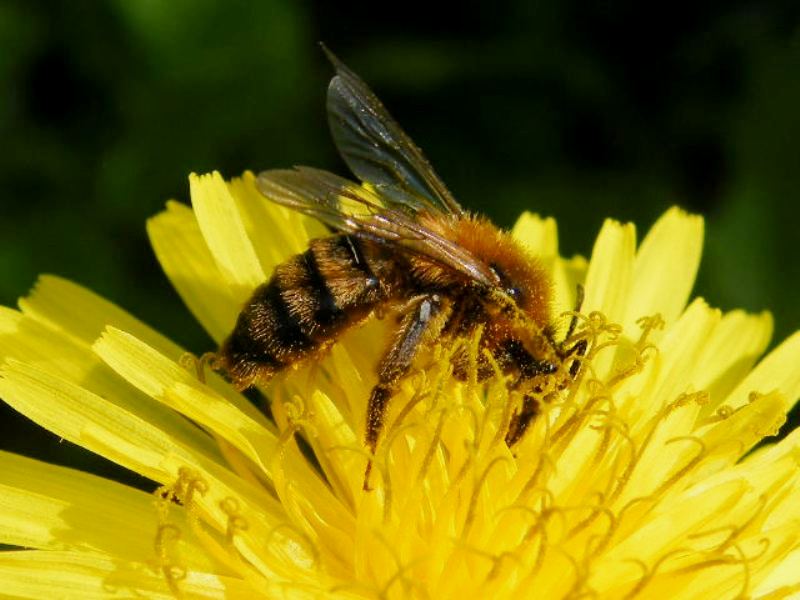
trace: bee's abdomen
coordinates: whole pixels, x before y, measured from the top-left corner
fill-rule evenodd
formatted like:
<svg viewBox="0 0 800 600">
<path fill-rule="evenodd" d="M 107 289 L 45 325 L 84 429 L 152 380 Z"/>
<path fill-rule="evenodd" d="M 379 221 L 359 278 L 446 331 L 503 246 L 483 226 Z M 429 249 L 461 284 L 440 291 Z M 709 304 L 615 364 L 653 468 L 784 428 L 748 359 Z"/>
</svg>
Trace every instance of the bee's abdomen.
<svg viewBox="0 0 800 600">
<path fill-rule="evenodd" d="M 379 256 L 378 249 L 351 236 L 342 235 L 312 241 L 307 251 L 293 257 L 278 267 L 269 281 L 255 290 L 239 316 L 235 329 L 223 345 L 220 354 L 223 365 L 237 384 L 244 389 L 259 379 L 267 379 L 280 370 L 312 354 L 329 344 L 341 332 L 367 315 L 375 305 L 386 299 L 386 290 L 379 277 L 386 274 L 389 262 Z"/>
</svg>

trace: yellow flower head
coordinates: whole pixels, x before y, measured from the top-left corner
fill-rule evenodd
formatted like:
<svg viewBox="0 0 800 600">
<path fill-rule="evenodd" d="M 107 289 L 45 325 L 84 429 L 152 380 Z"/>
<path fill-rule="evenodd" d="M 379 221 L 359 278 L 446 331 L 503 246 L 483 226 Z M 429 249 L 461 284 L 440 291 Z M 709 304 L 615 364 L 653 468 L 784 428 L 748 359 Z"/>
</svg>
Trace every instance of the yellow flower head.
<svg viewBox="0 0 800 600">
<path fill-rule="evenodd" d="M 570 385 L 541 390 L 540 414 L 512 450 L 502 438 L 519 400 L 498 376 L 485 385 L 451 378 L 451 348 L 438 348 L 407 377 L 393 400 L 375 457 L 372 491 L 361 489 L 368 456 L 363 445 L 364 416 L 385 325 L 377 318 L 344 336 L 325 358 L 270 382 L 257 407 L 185 351 L 115 306 L 70 282 L 46 275 L 16 309 L 0 308 L 0 398 L 44 427 L 157 483 L 152 495 L 104 479 L 6 453 L 0 455 L 0 542 L 13 547 L 0 554 L 0 595 L 21 598 L 173 598 L 781 598 L 800 593 L 800 438 L 796 432 L 772 445 L 755 446 L 778 429 L 800 391 L 800 334 L 790 338 L 757 364 L 773 330 L 769 314 L 723 313 L 698 299 L 686 306 L 701 254 L 703 221 L 673 208 L 663 216 L 638 246 L 633 225 L 606 221 L 589 260 L 560 258 L 554 221 L 524 214 L 512 233 L 536 255 L 553 278 L 555 314 L 570 312 L 578 283 L 587 292 L 577 334 L 589 344 L 580 374 Z M 215 174 L 191 179 L 192 209 L 174 202 L 149 222 L 149 232 L 160 263 L 191 311 L 218 343 L 230 332 L 243 302 L 277 265 L 325 232 L 319 224 L 262 199 L 250 174 L 228 183 Z M 475 359 L 475 340 L 464 340 Z M 263 413 L 268 398 L 272 419 Z"/>
</svg>

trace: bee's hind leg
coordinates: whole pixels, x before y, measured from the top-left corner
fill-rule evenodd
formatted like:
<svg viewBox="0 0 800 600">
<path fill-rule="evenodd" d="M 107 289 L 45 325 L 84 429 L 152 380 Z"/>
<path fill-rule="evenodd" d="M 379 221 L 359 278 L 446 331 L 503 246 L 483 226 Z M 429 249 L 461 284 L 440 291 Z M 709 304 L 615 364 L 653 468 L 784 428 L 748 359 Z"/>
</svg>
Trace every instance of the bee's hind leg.
<svg viewBox="0 0 800 600">
<path fill-rule="evenodd" d="M 431 342 L 440 331 L 449 313 L 440 296 L 433 294 L 420 296 L 411 304 L 412 308 L 402 318 L 392 344 L 378 365 L 378 383 L 373 387 L 367 409 L 365 435 L 365 444 L 371 455 L 365 471 L 363 489 L 368 490 L 373 457 L 376 450 L 379 437 L 383 427 L 387 404 L 394 393 L 401 378 L 408 373 L 420 347 Z"/>
</svg>

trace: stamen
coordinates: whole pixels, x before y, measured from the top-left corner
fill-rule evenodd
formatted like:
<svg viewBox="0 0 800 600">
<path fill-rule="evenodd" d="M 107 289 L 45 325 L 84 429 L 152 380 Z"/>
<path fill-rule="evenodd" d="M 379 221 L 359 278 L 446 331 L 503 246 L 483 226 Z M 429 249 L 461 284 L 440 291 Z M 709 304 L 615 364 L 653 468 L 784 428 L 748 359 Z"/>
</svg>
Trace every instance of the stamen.
<svg viewBox="0 0 800 600">
<path fill-rule="evenodd" d="M 397 551 L 397 547 L 388 541 L 381 531 L 376 531 L 375 536 L 385 547 L 387 551 L 391 556 L 396 566 L 396 571 L 385 583 L 379 594 L 379 598 L 388 598 L 388 590 L 398 581 L 402 582 L 406 591 L 405 597 L 409 597 L 410 588 L 420 585 L 413 580 L 406 577 L 406 573 L 413 567 L 422 562 L 421 558 L 404 565 Z M 427 591 L 420 586 L 419 588 L 427 597 Z"/>
<path fill-rule="evenodd" d="M 622 473 L 614 479 L 609 480 L 612 488 L 607 495 L 609 505 L 614 503 L 627 485 L 635 468 L 639 458 L 638 449 L 635 440 L 631 437 L 627 431 L 627 424 L 623 422 L 618 422 L 614 420 L 610 420 L 607 424 L 627 445 L 629 452 L 625 466 Z M 619 454 L 616 456 L 623 456 Z"/>
<path fill-rule="evenodd" d="M 663 407 L 657 414 L 653 416 L 644 428 L 645 434 L 643 440 L 638 444 L 632 439 L 628 433 L 618 430 L 619 434 L 628 441 L 632 450 L 632 456 L 618 485 L 612 492 L 612 498 L 616 500 L 651 442 L 659 425 L 663 423 L 666 417 L 675 410 L 687 406 L 691 401 L 695 401 L 699 398 L 703 398 L 702 394 L 681 394 L 674 400 Z M 662 484 L 659 489 L 663 491 L 694 467 L 706 455 L 706 447 L 703 441 L 693 436 L 685 436 L 678 438 L 674 438 L 674 442 L 685 439 L 693 441 L 701 446 L 701 452 L 685 466 Z"/>
<path fill-rule="evenodd" d="M 697 454 L 689 460 L 687 464 L 677 471 L 664 481 L 656 490 L 655 495 L 661 495 L 673 485 L 688 473 L 708 455 L 707 447 L 703 440 L 695 436 L 680 436 L 669 439 L 664 442 L 664 446 L 681 441 L 686 441 L 694 443 L 699 446 L 699 450 Z"/>
<path fill-rule="evenodd" d="M 569 538 L 575 536 L 581 531 L 585 529 L 601 515 L 607 517 L 609 524 L 605 538 L 610 536 L 606 535 L 616 529 L 616 516 L 608 507 L 604 505 L 602 494 L 598 492 L 596 493 L 600 498 L 598 504 L 594 505 L 590 504 L 573 507 L 574 511 L 583 509 L 591 511 L 586 518 L 579 522 L 568 531 L 565 537 Z"/>
<path fill-rule="evenodd" d="M 194 526 L 197 522 L 199 517 L 196 513 L 195 499 L 194 497 L 197 492 L 200 496 L 204 496 L 208 489 L 208 484 L 200 476 L 196 471 L 187 467 L 180 467 L 178 471 L 178 478 L 174 485 L 174 494 L 176 498 L 180 500 L 187 511 L 190 525 Z"/>
<path fill-rule="evenodd" d="M 531 492 L 536 489 L 541 477 L 543 482 L 548 480 L 550 476 L 555 475 L 557 471 L 557 465 L 551 454 L 549 445 L 544 445 L 545 449 L 539 454 L 536 468 L 529 478 L 519 495 L 520 499 L 526 498 Z M 548 476 L 543 476 L 544 473 Z"/>
<path fill-rule="evenodd" d="M 689 539 L 698 539 L 726 531 L 730 532 L 728 536 L 712 550 L 715 552 L 723 552 L 734 543 L 741 534 L 763 514 L 768 503 L 766 495 L 760 495 L 758 501 L 758 503 L 752 515 L 743 523 L 736 525 L 730 525 L 699 532 L 689 536 Z"/>
<path fill-rule="evenodd" d="M 726 405 L 722 405 L 717 410 L 717 414 L 720 418 L 721 421 L 731 416 L 736 411 L 731 407 Z"/>
<path fill-rule="evenodd" d="M 547 551 L 550 547 L 547 529 L 547 525 L 552 516 L 559 516 L 565 524 L 565 518 L 562 510 L 556 506 L 542 511 L 524 534 L 518 547 L 525 549 L 529 552 L 533 552 L 535 548 L 535 553 L 529 575 L 532 576 L 538 573 L 543 565 Z M 538 545 L 534 545 L 534 541 L 538 538 L 539 542 Z"/>
<path fill-rule="evenodd" d="M 654 346 L 646 346 L 639 351 L 635 356 L 633 364 L 625 368 L 618 369 L 609 379 L 606 383 L 607 389 L 613 389 L 624 380 L 642 372 L 649 358 L 649 352 L 658 353 L 658 348 Z"/>
<path fill-rule="evenodd" d="M 154 545 L 161 569 L 170 590 L 177 598 L 184 597 L 179 585 L 187 577 L 187 569 L 176 561 L 175 554 L 178 542 L 182 536 L 181 530 L 175 525 L 169 522 L 169 514 L 174 503 L 184 507 L 189 525 L 193 530 L 200 527 L 199 519 L 194 503 L 194 496 L 196 492 L 203 496 L 207 490 L 207 484 L 192 470 L 186 467 L 180 467 L 178 471 L 178 479 L 172 484 L 159 487 L 154 493 L 158 500 L 156 505 L 159 525 L 157 529 Z"/>
<path fill-rule="evenodd" d="M 505 559 L 512 559 L 520 567 L 524 565 L 516 552 L 506 551 L 495 556 L 490 554 L 487 556 L 492 559 L 493 563 L 492 568 L 485 578 L 490 581 L 501 575 L 500 574 L 500 569 Z"/>
<path fill-rule="evenodd" d="M 208 365 L 213 372 L 220 368 L 218 355 L 213 352 L 207 352 L 203 354 L 198 358 L 193 353 L 185 352 L 180 357 L 178 361 L 179 365 L 188 370 L 194 370 L 195 376 L 200 383 L 206 384 L 206 375 L 205 370 Z"/>
<path fill-rule="evenodd" d="M 756 559 L 752 558 L 748 558 L 738 544 L 733 544 L 733 548 L 740 558 L 743 571 L 742 589 L 737 597 L 743 600 L 749 596 L 750 584 L 751 580 L 750 563 Z M 761 556 L 766 552 L 769 545 L 767 539 L 767 544 L 762 547 Z"/>
<path fill-rule="evenodd" d="M 478 413 L 478 409 L 472 405 L 457 403 L 445 408 L 445 413 L 466 413 L 471 418 L 472 424 L 469 430 L 472 434 L 470 438 L 465 438 L 465 443 L 470 443 L 474 450 L 477 453 L 480 448 L 480 441 L 479 434 L 481 419 Z"/>
<path fill-rule="evenodd" d="M 419 388 L 408 402 L 404 404 L 394 421 L 386 428 L 386 438 L 388 439 L 394 431 L 408 426 L 403 424 L 403 422 L 417 405 L 431 395 L 430 392 L 424 391 L 424 385 Z"/>
<path fill-rule="evenodd" d="M 422 461 L 417 478 L 418 485 L 422 485 L 426 477 L 435 453 L 441 439 L 441 435 L 445 421 L 446 412 L 443 409 L 440 413 L 436 428 L 433 435 L 429 440 L 428 447 Z"/>
<path fill-rule="evenodd" d="M 658 498 L 653 494 L 646 496 L 642 496 L 633 498 L 629 501 L 618 511 L 617 518 L 618 523 L 621 523 L 627 515 L 628 512 L 632 510 L 636 506 L 642 504 L 648 504 L 650 505 L 643 509 L 644 514 L 645 513 L 658 503 Z"/>
<path fill-rule="evenodd" d="M 495 390 L 499 397 L 498 403 L 501 407 L 501 417 L 495 435 L 490 443 L 490 449 L 495 447 L 502 442 L 510 424 L 514 408 L 507 385 L 504 384 L 495 386 Z M 494 373 L 494 381 L 499 382 L 504 382 L 504 376 L 500 367 L 495 358 L 488 349 L 483 349 L 483 355 L 491 367 Z M 481 431 L 485 430 L 486 424 L 494 408 L 493 403 L 486 406 L 484 413 L 484 423 Z"/>
<path fill-rule="evenodd" d="M 281 434 L 279 443 L 286 443 L 291 440 L 296 432 L 301 431 L 312 437 L 319 437 L 314 418 L 314 412 L 307 405 L 303 398 L 299 394 L 294 394 L 291 400 L 281 400 L 281 405 L 284 412 L 287 423 L 287 427 Z"/>
<path fill-rule="evenodd" d="M 495 520 L 498 520 L 500 516 L 506 512 L 515 511 L 520 511 L 534 517 L 534 519 L 538 519 L 541 513 L 554 504 L 555 497 L 552 491 L 546 488 L 536 488 L 533 493 L 541 495 L 541 504 L 538 510 L 529 505 L 534 503 L 532 500 L 533 496 L 524 503 L 517 503 L 498 509 L 494 514 Z"/>
<path fill-rule="evenodd" d="M 246 519 L 241 516 L 239 503 L 235 498 L 229 497 L 221 501 L 219 505 L 222 512 L 226 514 L 227 518 L 225 538 L 226 542 L 233 547 L 233 538 L 241 531 L 245 531 L 249 528 L 249 524 Z"/>
<path fill-rule="evenodd" d="M 575 407 L 575 410 L 559 428 L 554 431 L 550 442 L 553 444 L 560 442 L 560 447 L 565 447 L 576 433 L 580 430 L 580 426 L 590 417 L 594 414 L 594 406 L 599 403 L 604 402 L 608 403 L 613 407 L 613 402 L 610 396 L 603 387 L 603 391 L 594 396 L 590 397 L 583 407 Z M 569 436 L 570 432 L 573 436 Z"/>
<path fill-rule="evenodd" d="M 167 523 L 160 523 L 157 529 L 154 545 L 161 572 L 164 576 L 171 593 L 175 596 L 179 598 L 184 596 L 179 586 L 180 582 L 186 578 L 187 574 L 187 569 L 176 562 L 176 555 L 178 541 L 182 538 L 182 531 L 175 525 Z"/>
<path fill-rule="evenodd" d="M 601 425 L 589 425 L 590 428 L 601 432 L 602 436 L 598 450 L 595 452 L 594 461 L 597 466 L 602 462 L 610 447 L 612 439 L 612 430 L 602 425 L 610 420 L 621 421 L 621 417 L 616 412 L 616 407 L 610 397 L 601 399 L 609 404 L 608 410 L 600 409 L 595 409 L 587 413 L 588 417 L 601 417 Z"/>
<path fill-rule="evenodd" d="M 471 495 L 463 528 L 462 535 L 466 540 L 475 519 L 475 512 L 479 495 L 484 484 L 489 474 L 494 467 L 504 462 L 508 463 L 512 462 L 510 458 L 506 456 L 498 456 L 489 462 L 477 481 Z"/>
<path fill-rule="evenodd" d="M 666 323 L 661 314 L 656 312 L 656 314 L 639 318 L 635 323 L 643 330 L 637 343 L 638 348 L 644 348 L 648 343 L 647 341 L 649 336 L 655 331 L 664 329 Z"/>
<path fill-rule="evenodd" d="M 579 561 L 568 552 L 556 546 L 551 546 L 571 563 L 575 572 L 575 579 L 571 587 L 565 595 L 565 598 L 572 598 L 585 597 L 586 593 L 591 595 L 592 591 L 583 589 L 586 583 L 589 575 L 587 565 Z"/>
<path fill-rule="evenodd" d="M 736 557 L 728 555 L 723 555 L 693 564 L 687 566 L 677 570 L 676 573 L 690 573 L 719 566 L 734 565 L 742 565 L 742 588 L 740 594 L 735 597 L 743 599 L 749 598 L 749 591 L 751 579 L 751 565 L 765 555 L 770 546 L 770 540 L 766 538 L 762 538 L 758 542 L 762 549 L 755 555 L 751 556 L 747 556 L 738 543 L 731 544 L 730 548 L 735 551 Z M 716 552 L 708 554 L 715 554 Z"/>
<path fill-rule="evenodd" d="M 266 482 L 257 476 L 251 467 L 251 463 L 247 457 L 237 448 L 218 435 L 211 433 L 214 439 L 223 456 L 228 464 L 235 473 L 252 484 L 258 487 L 264 487 Z"/>
<path fill-rule="evenodd" d="M 709 425 L 723 421 L 729 418 L 743 407 L 735 409 L 727 405 L 721 405 L 715 410 L 714 414 L 707 417 L 699 422 L 699 425 Z"/>
<path fill-rule="evenodd" d="M 667 561 L 677 556 L 684 555 L 692 551 L 686 548 L 678 548 L 666 553 L 657 559 L 652 567 L 648 567 L 646 563 L 638 559 L 629 559 L 626 561 L 641 567 L 643 571 L 642 577 L 628 594 L 624 595 L 624 600 L 628 600 L 635 597 L 646 588 L 655 576 L 659 568 Z"/>
<path fill-rule="evenodd" d="M 392 469 L 390 467 L 389 462 L 392 446 L 402 433 L 416 428 L 425 427 L 425 423 L 408 423 L 389 432 L 385 440 L 379 448 L 382 457 L 382 461 L 378 462 L 376 457 L 375 462 L 378 466 L 383 484 L 384 503 L 383 518 L 384 524 L 389 522 L 392 510 L 392 502 L 393 498 L 391 476 Z"/>
</svg>

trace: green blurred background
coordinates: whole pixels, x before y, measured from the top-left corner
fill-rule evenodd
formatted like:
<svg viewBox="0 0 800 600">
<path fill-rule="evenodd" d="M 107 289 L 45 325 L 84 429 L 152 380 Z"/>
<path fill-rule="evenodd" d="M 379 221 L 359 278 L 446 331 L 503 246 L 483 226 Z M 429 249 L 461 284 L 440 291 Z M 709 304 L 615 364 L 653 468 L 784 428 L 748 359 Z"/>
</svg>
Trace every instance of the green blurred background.
<svg viewBox="0 0 800 600">
<path fill-rule="evenodd" d="M 800 270 L 796 240 L 800 194 L 800 3 L 732 1 L 659 5 L 637 2 L 524 1 L 465 2 L 443 9 L 430 2 L 364 3 L 266 1 L 128 0 L 48 2 L 2 0 L 0 10 L 0 302 L 12 306 L 42 271 L 66 276 L 103 294 L 197 353 L 213 347 L 163 277 L 147 243 L 143 222 L 170 198 L 188 199 L 187 174 L 218 169 L 228 178 L 243 172 L 305 163 L 345 173 L 328 136 L 323 99 L 331 71 L 316 43 L 323 40 L 376 90 L 398 120 L 424 150 L 463 205 L 486 212 L 502 225 L 508 225 L 526 208 L 558 217 L 563 252 L 589 254 L 595 233 L 606 216 L 636 221 L 642 233 L 666 207 L 676 203 L 707 216 L 707 243 L 697 291 L 722 308 L 772 309 L 779 340 L 800 326 Z M 2 447 L 115 475 L 111 466 L 68 448 L 11 412 L 2 412 Z"/>
</svg>

